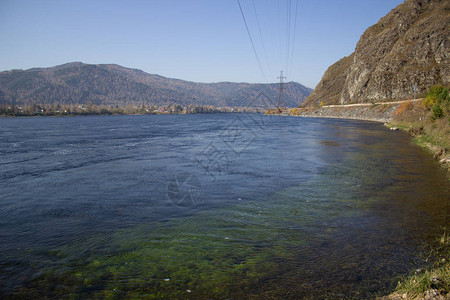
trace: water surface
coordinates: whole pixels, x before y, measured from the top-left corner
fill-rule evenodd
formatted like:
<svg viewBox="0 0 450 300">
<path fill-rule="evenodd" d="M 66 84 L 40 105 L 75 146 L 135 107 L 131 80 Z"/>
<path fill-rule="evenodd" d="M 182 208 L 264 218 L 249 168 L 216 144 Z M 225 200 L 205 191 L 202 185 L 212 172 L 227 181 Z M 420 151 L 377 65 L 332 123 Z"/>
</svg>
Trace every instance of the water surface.
<svg viewBox="0 0 450 300">
<path fill-rule="evenodd" d="M 81 298 L 105 297 L 204 298 L 371 298 L 391 292 L 399 278 L 424 265 L 434 242 L 444 230 L 449 213 L 448 200 L 449 183 L 430 155 L 413 145 L 406 134 L 388 130 L 378 123 L 344 120 L 279 117 L 239 114 L 204 115 L 120 116 L 97 117 L 0 119 L 0 284 L 2 297 L 35 297 L 45 295 L 50 298 L 70 297 Z"/>
</svg>

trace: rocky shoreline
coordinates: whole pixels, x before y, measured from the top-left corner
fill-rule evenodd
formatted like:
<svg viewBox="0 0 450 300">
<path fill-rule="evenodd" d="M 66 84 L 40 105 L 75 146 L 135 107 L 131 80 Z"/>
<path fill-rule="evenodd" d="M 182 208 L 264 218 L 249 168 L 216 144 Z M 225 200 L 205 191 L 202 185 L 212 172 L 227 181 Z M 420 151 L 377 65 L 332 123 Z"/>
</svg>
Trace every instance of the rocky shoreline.
<svg viewBox="0 0 450 300">
<path fill-rule="evenodd" d="M 378 122 L 387 123 L 393 120 L 395 113 L 401 104 L 402 103 L 396 102 L 390 103 L 381 103 L 354 105 L 334 105 L 324 106 L 317 108 L 301 108 L 303 109 L 296 108 L 292 109 L 287 113 L 290 115 L 308 117 L 337 118 L 373 121 Z"/>
<path fill-rule="evenodd" d="M 330 105 L 319 107 L 307 107 L 286 109 L 280 113 L 275 110 L 270 110 L 265 113 L 267 114 L 296 116 L 303 117 L 326 118 L 331 118 L 348 119 L 380 122 L 393 129 L 401 129 L 409 133 L 412 137 L 416 138 L 425 134 L 418 129 L 412 126 L 401 126 L 397 127 L 397 120 L 402 112 L 402 106 L 409 105 L 413 107 L 420 106 L 421 98 L 416 100 L 410 100 L 390 102 L 367 104 L 335 105 Z M 444 147 L 430 143 L 417 143 L 433 155 L 434 159 L 446 170 L 450 180 L 450 151 Z M 425 120 L 420 116 L 416 116 L 419 121 Z"/>
</svg>

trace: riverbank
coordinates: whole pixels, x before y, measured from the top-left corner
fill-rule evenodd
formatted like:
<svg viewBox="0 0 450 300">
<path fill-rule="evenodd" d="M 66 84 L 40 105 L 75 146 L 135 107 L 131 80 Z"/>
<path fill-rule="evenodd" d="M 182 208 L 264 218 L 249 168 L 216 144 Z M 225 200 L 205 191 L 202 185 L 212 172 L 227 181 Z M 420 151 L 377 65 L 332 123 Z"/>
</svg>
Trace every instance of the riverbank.
<svg viewBox="0 0 450 300">
<path fill-rule="evenodd" d="M 398 128 L 407 132 L 412 136 L 416 144 L 426 149 L 432 154 L 434 158 L 447 172 L 448 177 L 450 178 L 450 109 L 448 104 L 444 106 L 445 114 L 443 118 L 433 120 L 430 111 L 427 109 L 420 103 L 405 103 L 400 106 L 387 126 Z"/>
<path fill-rule="evenodd" d="M 433 264 L 429 268 L 415 270 L 411 275 L 398 282 L 395 292 L 387 296 L 377 298 L 377 300 L 394 300 L 413 299 L 436 300 L 441 300 L 450 299 L 450 235 L 446 232 L 444 232 L 435 245 L 433 251 L 436 258 Z"/>
<path fill-rule="evenodd" d="M 363 120 L 381 122 L 393 130 L 404 130 L 412 136 L 415 143 L 424 148 L 433 155 L 434 159 L 445 169 L 450 180 L 450 110 L 448 102 L 441 104 L 443 110 L 440 118 L 433 117 L 433 110 L 423 105 L 423 99 L 368 104 L 332 105 L 317 107 L 293 108 L 281 112 L 273 110 L 266 113 L 304 117 L 337 118 Z M 450 299 L 450 236 L 445 232 L 433 250 L 436 261 L 426 269 L 416 270 L 411 274 L 399 281 L 395 290 L 392 294 L 378 299 L 383 300 L 417 299 L 437 300 L 444 299 Z M 443 202 L 449 199 L 442 199 Z"/>
<path fill-rule="evenodd" d="M 418 99 L 414 100 L 400 101 L 354 104 L 344 105 L 326 105 L 319 107 L 312 107 L 290 108 L 281 112 L 281 115 L 287 115 L 305 117 L 338 118 L 373 121 L 386 123 L 391 122 L 394 118 L 396 113 L 401 105 L 406 102 L 416 103 L 420 103 L 422 99 Z M 280 114 L 275 110 L 269 110 L 266 114 Z"/>
<path fill-rule="evenodd" d="M 432 154 L 434 158 L 447 172 L 450 180 L 450 123 L 449 112 L 446 112 L 445 117 L 431 121 L 430 114 L 430 110 L 426 108 L 422 105 L 422 99 L 415 100 L 409 100 L 373 103 L 367 103 L 344 105 L 329 105 L 318 107 L 312 107 L 290 108 L 282 111 L 272 110 L 267 111 L 266 114 L 273 115 L 286 115 L 304 117 L 349 119 L 381 122 L 393 130 L 399 129 L 405 131 L 411 135 L 415 143 L 425 149 Z"/>
<path fill-rule="evenodd" d="M 265 111 L 260 108 L 250 107 L 217 107 L 210 105 L 190 105 L 186 106 L 180 105 L 152 106 L 134 106 L 128 105 L 123 107 L 87 104 L 59 105 L 49 104 L 45 105 L 43 104 L 23 106 L 4 104 L 0 106 L 0 117 L 54 117 L 77 116 L 104 115 L 155 115 L 178 114 L 192 114 L 215 113 L 259 113 Z"/>
</svg>

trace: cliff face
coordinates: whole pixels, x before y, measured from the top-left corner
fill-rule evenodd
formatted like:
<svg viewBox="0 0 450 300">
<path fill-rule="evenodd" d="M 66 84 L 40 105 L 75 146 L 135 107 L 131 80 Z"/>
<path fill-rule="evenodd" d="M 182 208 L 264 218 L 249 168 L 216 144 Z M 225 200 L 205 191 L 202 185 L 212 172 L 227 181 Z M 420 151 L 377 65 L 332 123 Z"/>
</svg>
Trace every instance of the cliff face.
<svg viewBox="0 0 450 300">
<path fill-rule="evenodd" d="M 339 103 L 341 96 L 343 87 L 349 71 L 350 67 L 354 57 L 354 53 L 349 56 L 343 58 L 328 68 L 324 74 L 320 82 L 311 94 L 307 99 L 308 103 L 307 102 L 308 106 L 313 106 L 320 105 L 321 102 L 324 105 L 335 104 Z"/>
<path fill-rule="evenodd" d="M 393 99 L 404 99 L 413 97 L 415 84 L 419 94 L 424 92 L 434 84 L 448 84 L 450 80 L 449 42 L 450 36 L 450 2 L 446 0 L 407 0 L 394 9 L 377 23 L 366 30 L 357 44 L 352 61 L 346 70 L 341 70 L 335 77 L 336 84 L 341 82 L 339 102 L 335 96 L 338 89 L 336 85 L 330 86 L 322 82 L 330 79 L 326 73 L 314 92 L 306 101 L 307 105 L 318 102 L 317 95 L 329 95 L 330 99 L 323 103 L 357 103 Z M 336 76 L 346 76 L 345 81 L 337 80 Z M 329 68 L 333 69 L 339 62 Z"/>
</svg>

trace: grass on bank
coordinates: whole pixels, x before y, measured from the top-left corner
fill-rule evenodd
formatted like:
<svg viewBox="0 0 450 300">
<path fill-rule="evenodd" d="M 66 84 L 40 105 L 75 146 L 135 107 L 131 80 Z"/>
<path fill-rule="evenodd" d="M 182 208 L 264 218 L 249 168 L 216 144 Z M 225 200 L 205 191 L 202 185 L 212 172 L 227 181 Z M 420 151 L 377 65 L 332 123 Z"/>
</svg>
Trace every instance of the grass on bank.
<svg viewBox="0 0 450 300">
<path fill-rule="evenodd" d="M 391 124 L 407 131 L 416 138 L 413 138 L 417 144 L 431 151 L 437 159 L 448 158 L 450 146 L 450 100 L 448 88 L 440 86 L 434 86 L 429 91 L 421 103 L 415 103 L 409 102 L 401 104 L 396 112 L 394 119 Z M 436 262 L 425 270 L 418 270 L 413 274 L 399 282 L 394 295 L 406 295 L 407 299 L 417 299 L 425 297 L 427 294 L 436 295 L 450 295 L 450 234 L 446 231 L 439 241 L 432 254 L 436 254 L 438 258 Z M 448 163 L 445 164 L 450 175 L 450 167 Z M 443 201 L 448 201 L 448 199 L 443 199 Z"/>
<path fill-rule="evenodd" d="M 448 295 L 450 292 L 450 266 L 449 262 L 450 258 L 450 236 L 446 231 L 439 240 L 439 244 L 433 251 L 437 253 L 438 260 L 434 264 L 434 265 L 424 270 L 416 270 L 415 274 L 408 277 L 399 282 L 395 294 L 407 295 L 407 299 L 423 298 L 427 292 L 433 290 L 435 295 Z"/>
<path fill-rule="evenodd" d="M 391 123 L 395 126 L 407 131 L 415 137 L 416 143 L 429 149 L 435 147 L 440 148 L 442 153 L 448 153 L 450 146 L 450 98 L 448 93 L 448 89 L 441 86 L 434 86 L 427 94 L 421 103 L 417 103 L 407 102 L 400 105 L 395 114 L 394 119 Z"/>
</svg>

